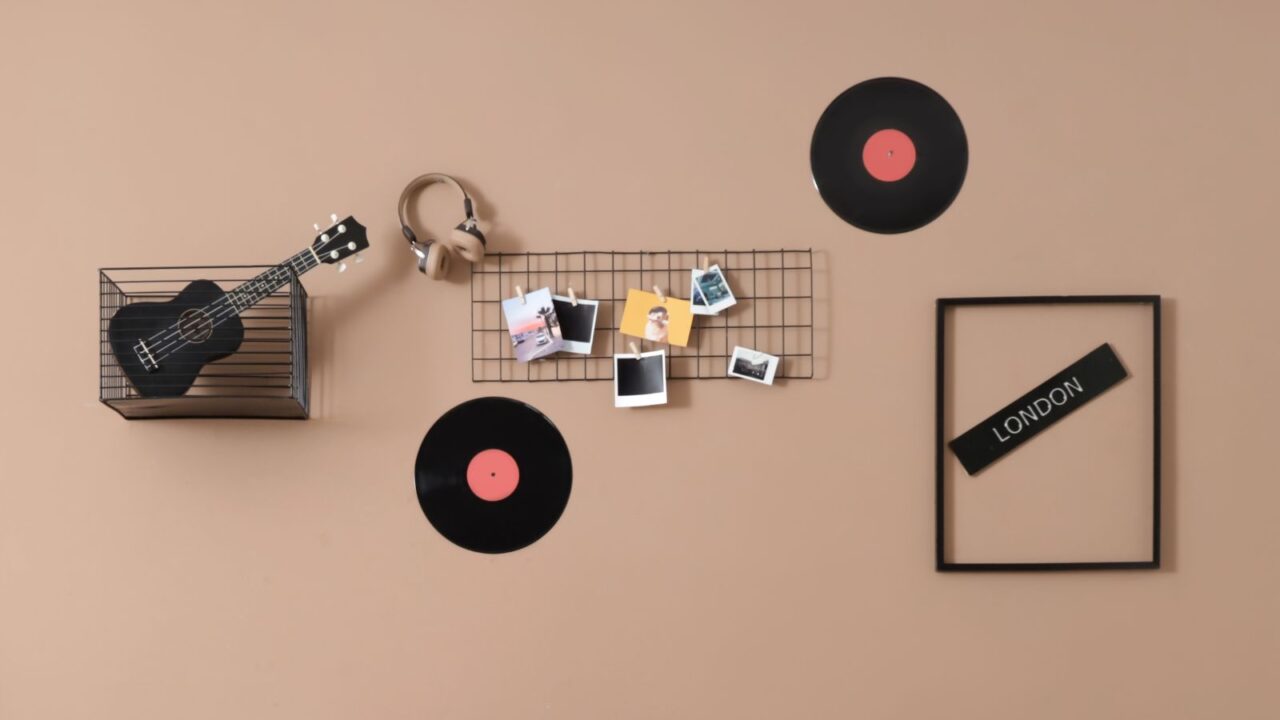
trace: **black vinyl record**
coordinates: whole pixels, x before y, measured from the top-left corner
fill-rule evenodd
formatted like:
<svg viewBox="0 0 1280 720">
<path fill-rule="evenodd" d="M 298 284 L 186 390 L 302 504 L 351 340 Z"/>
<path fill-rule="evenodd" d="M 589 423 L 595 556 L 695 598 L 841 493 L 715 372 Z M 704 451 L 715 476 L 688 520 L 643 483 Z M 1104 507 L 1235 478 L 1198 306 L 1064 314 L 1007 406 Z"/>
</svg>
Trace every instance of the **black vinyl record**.
<svg viewBox="0 0 1280 720">
<path fill-rule="evenodd" d="M 861 229 L 881 233 L 900 233 L 920 228 L 940 216 L 958 195 L 967 172 L 968 148 L 964 127 L 955 111 L 940 94 L 920 83 L 902 78 L 877 78 L 854 85 L 836 98 L 824 111 L 813 133 L 810 156 L 813 181 L 825 203 L 843 220 Z"/>
<path fill-rule="evenodd" d="M 567 504 L 571 489 L 572 469 L 568 448 L 557 428 L 537 409 L 509 398 L 489 397 L 464 402 L 442 415 L 428 431 L 420 447 L 415 464 L 415 482 L 419 503 L 428 520 L 445 538 L 466 549 L 487 553 L 503 553 L 521 549 L 542 537 L 557 522 Z"/>
</svg>

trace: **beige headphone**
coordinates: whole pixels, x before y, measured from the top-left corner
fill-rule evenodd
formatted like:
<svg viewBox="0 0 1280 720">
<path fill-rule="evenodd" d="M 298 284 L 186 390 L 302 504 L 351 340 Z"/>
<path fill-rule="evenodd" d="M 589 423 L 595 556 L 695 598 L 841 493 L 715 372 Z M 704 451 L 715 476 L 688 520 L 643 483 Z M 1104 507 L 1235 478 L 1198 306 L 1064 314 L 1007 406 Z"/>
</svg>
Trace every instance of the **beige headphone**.
<svg viewBox="0 0 1280 720">
<path fill-rule="evenodd" d="M 415 178 L 406 186 L 399 199 L 398 213 L 402 231 L 412 250 L 418 256 L 418 269 L 432 279 L 443 279 L 448 273 L 450 256 L 456 254 L 471 263 L 481 262 L 485 254 L 486 240 L 477 223 L 473 200 L 458 180 L 442 173 L 428 173 Z M 451 230 L 447 240 L 437 241 L 429 238 L 420 243 L 408 220 L 407 213 L 408 202 L 414 193 L 436 182 L 451 185 L 463 195 L 465 219 Z"/>
</svg>

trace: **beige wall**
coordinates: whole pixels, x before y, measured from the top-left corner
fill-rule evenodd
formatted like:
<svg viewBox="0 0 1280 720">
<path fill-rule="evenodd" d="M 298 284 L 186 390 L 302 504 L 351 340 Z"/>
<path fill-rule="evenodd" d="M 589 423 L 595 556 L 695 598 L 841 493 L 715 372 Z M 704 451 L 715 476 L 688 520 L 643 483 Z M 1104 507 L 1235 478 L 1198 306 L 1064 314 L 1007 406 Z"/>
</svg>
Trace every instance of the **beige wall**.
<svg viewBox="0 0 1280 720">
<path fill-rule="evenodd" d="M 1266 718 L 1280 705 L 1280 541 L 1274 422 L 1280 342 L 1275 325 L 1278 20 L 1273 2 L 1038 2 L 622 3 L 594 2 L 211 3 L 7 1 L 0 10 L 0 203 L 5 223 L 3 411 L 0 428 L 0 718 L 983 718 Z M 938 295 L 1161 292 L 1166 301 L 1166 567 L 1161 572 L 958 576 L 933 572 L 933 301 Z M 613 410 L 607 384 L 471 385 L 467 363 L 467 284 L 422 281 L 399 239 L 392 210 L 403 181 L 423 170 L 453 171 L 474 185 L 502 249 L 814 247 L 829 271 L 819 278 L 821 379 L 767 388 L 736 382 L 681 383 L 667 409 Z M 308 239 L 312 221 L 346 210 L 368 223 L 376 246 L 359 272 L 312 276 L 316 415 L 310 422 L 126 422 L 96 402 L 96 267 L 108 265 L 276 261 Z M 575 451 L 575 491 L 563 520 L 541 543 L 508 557 L 478 556 L 450 546 L 427 525 L 414 499 L 410 466 L 423 432 L 441 412 L 464 399 L 497 391 L 532 403 L 553 416 Z M 852 82 L 887 73 L 921 79 L 946 95 L 967 125 L 972 159 L 967 183 L 954 207 L 928 228 L 898 238 L 865 234 L 839 222 L 809 185 L 807 154 L 811 128 L 827 102 Z M 681 438 L 658 463 L 646 459 L 652 437 Z"/>
</svg>

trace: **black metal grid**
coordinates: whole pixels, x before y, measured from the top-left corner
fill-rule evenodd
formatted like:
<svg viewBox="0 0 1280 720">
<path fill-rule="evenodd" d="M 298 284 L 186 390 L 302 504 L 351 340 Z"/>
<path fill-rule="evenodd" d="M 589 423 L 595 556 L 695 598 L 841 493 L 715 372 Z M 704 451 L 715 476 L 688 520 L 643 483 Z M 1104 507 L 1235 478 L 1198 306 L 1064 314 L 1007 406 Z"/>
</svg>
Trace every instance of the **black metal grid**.
<svg viewBox="0 0 1280 720">
<path fill-rule="evenodd" d="M 814 375 L 813 262 L 811 250 L 777 250 L 605 251 L 492 253 L 471 268 L 472 382 L 526 382 L 613 379 L 613 354 L 630 352 L 631 343 L 644 350 L 667 349 L 668 374 L 671 379 L 725 378 L 734 346 L 748 347 L 780 357 L 776 379 L 811 379 Z M 591 355 L 561 354 L 523 364 L 515 358 L 501 305 L 502 299 L 514 297 L 517 284 L 527 292 L 549 287 L 555 295 L 566 295 L 571 287 L 579 298 L 600 301 Z M 705 258 L 722 269 L 738 302 L 715 316 L 695 316 L 688 347 L 651 343 L 618 332 L 628 289 L 651 290 L 655 284 L 671 297 L 689 298 L 692 268 L 701 267 Z"/>
<path fill-rule="evenodd" d="M 244 340 L 238 352 L 204 367 L 191 390 L 181 397 L 166 398 L 142 397 L 129 383 L 112 352 L 108 336 L 109 321 L 121 307 L 134 302 L 163 302 L 176 296 L 188 283 L 200 279 L 214 280 L 223 290 L 231 290 L 274 265 L 224 265 L 210 266 L 100 268 L 100 401 L 128 419 L 169 417 L 285 418 L 304 419 L 309 415 L 309 386 L 307 362 L 306 307 L 307 295 L 297 275 L 292 275 L 290 282 L 239 315 L 245 327 Z"/>
</svg>

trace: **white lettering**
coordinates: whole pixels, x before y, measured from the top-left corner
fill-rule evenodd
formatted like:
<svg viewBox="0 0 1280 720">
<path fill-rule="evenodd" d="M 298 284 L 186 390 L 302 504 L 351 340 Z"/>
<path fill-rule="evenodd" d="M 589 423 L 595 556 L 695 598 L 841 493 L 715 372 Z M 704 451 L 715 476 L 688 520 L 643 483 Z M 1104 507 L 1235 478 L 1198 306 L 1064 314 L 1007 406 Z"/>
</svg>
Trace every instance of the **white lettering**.
<svg viewBox="0 0 1280 720">
<path fill-rule="evenodd" d="M 1004 422 L 1005 430 L 1011 435 L 1015 435 L 1020 433 L 1024 426 L 1022 420 L 1017 416 L 1009 416 Z M 1011 424 L 1011 422 L 1016 422 L 1016 430 Z"/>
</svg>

